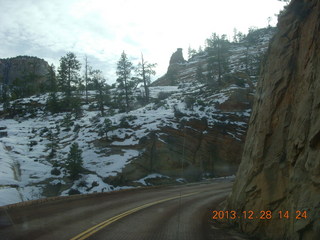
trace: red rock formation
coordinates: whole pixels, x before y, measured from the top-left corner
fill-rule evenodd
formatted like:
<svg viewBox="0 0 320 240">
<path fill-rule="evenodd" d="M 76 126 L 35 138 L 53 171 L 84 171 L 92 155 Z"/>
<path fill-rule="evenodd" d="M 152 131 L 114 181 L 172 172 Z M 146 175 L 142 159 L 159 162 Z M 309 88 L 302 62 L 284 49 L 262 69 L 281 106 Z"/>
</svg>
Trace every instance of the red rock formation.
<svg viewBox="0 0 320 240">
<path fill-rule="evenodd" d="M 260 215 L 261 210 L 270 210 L 274 214 L 271 220 L 243 219 L 229 220 L 235 222 L 245 232 L 270 239 L 319 239 L 320 231 L 320 91 L 320 0 L 292 0 L 288 8 L 280 18 L 278 26 L 279 30 L 270 45 L 267 58 L 264 64 L 262 77 L 259 82 L 241 164 L 238 171 L 232 194 L 225 209 L 243 211 L 254 211 L 255 217 Z M 308 218 L 296 219 L 297 211 L 306 211 Z M 279 211 L 289 211 L 289 219 L 284 218 L 279 219 Z"/>
</svg>

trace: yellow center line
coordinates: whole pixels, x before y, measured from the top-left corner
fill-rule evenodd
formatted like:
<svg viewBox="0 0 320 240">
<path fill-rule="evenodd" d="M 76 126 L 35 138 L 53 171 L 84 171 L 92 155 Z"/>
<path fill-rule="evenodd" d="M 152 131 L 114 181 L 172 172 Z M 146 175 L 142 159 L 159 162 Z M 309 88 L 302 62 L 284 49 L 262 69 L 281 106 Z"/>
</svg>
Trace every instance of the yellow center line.
<svg viewBox="0 0 320 240">
<path fill-rule="evenodd" d="M 117 215 L 106 220 L 92 227 L 72 238 L 69 240 L 83 240 L 91 236 L 95 233 L 109 225 L 114 222 L 129 215 L 138 211 L 145 208 L 158 204 L 168 201 L 176 199 L 181 197 L 185 197 L 197 194 L 198 192 L 194 192 L 192 193 L 191 193 L 179 196 L 172 197 L 164 199 L 158 201 L 145 204 Z"/>
</svg>

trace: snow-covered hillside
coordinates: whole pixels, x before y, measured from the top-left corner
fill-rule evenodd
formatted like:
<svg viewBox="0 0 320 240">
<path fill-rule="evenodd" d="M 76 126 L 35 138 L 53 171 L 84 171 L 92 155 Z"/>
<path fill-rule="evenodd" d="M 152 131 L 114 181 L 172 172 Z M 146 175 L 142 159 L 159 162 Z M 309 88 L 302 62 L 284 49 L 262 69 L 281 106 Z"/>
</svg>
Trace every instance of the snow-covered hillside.
<svg viewBox="0 0 320 240">
<path fill-rule="evenodd" d="M 271 27 L 270 28 L 266 28 L 254 30 L 239 42 L 233 42 L 228 44 L 228 66 L 229 70 L 227 75 L 230 74 L 245 73 L 254 82 L 256 82 L 260 71 L 259 66 L 264 54 L 269 46 L 269 42 L 277 29 Z M 198 78 L 199 71 L 203 74 L 204 78 L 203 81 L 205 81 L 208 74 L 208 61 L 210 56 L 207 50 L 195 54 L 187 61 L 181 61 L 177 63 L 172 63 L 169 65 L 167 74 L 152 83 L 153 86 L 160 85 L 164 86 L 173 84 L 171 76 L 175 75 L 174 82 L 183 83 L 191 83 Z M 183 55 L 179 56 L 183 59 Z M 178 50 L 173 55 L 180 51 Z"/>
<path fill-rule="evenodd" d="M 54 196 L 61 196 L 80 193 L 104 192 L 141 186 L 194 181 L 209 177 L 219 177 L 235 174 L 240 161 L 252 104 L 258 69 L 258 65 L 254 64 L 250 74 L 243 72 L 243 57 L 249 59 L 248 54 L 252 56 L 260 55 L 267 49 L 268 41 L 272 35 L 268 30 L 265 35 L 260 33 L 258 44 L 245 49 L 243 43 L 234 44 L 230 52 L 230 70 L 221 84 L 202 84 L 196 76 L 196 71 L 200 65 L 205 72 L 206 56 L 199 54 L 187 62 L 180 65 L 176 76 L 179 86 L 158 86 L 167 83 L 165 78 L 159 79 L 150 90 L 151 103 L 144 106 L 138 105 L 128 113 L 120 113 L 116 107 L 105 109 L 106 116 L 102 116 L 98 109 L 94 91 L 89 92 L 89 103 L 85 103 L 85 96 L 82 94 L 81 115 L 68 112 L 51 113 L 45 108 L 49 93 L 11 101 L 9 112 L 0 107 L 0 205 Z M 67 173 L 66 162 L 71 146 L 76 142 L 82 151 L 83 164 L 79 179 L 73 181 Z M 143 93 L 143 89 L 137 89 L 135 96 Z M 111 122 L 111 126 L 106 127 L 106 122 Z"/>
<path fill-rule="evenodd" d="M 233 86 L 202 99 L 206 104 L 195 102 L 192 108 L 187 108 L 185 101 L 185 96 L 190 95 L 196 96 L 200 94 L 204 95 L 206 91 L 202 84 L 183 88 L 173 87 L 154 87 L 150 88 L 151 96 L 156 97 L 161 92 L 168 96 L 156 103 L 151 103 L 128 113 L 121 113 L 101 118 L 98 111 L 90 110 L 89 105 L 82 105 L 83 116 L 78 119 L 68 113 L 51 114 L 45 111 L 45 103 L 48 95 L 35 96 L 15 101 L 23 108 L 34 103 L 37 107 L 36 114 L 31 115 L 27 113 L 23 116 L 17 116 L 13 119 L 1 119 L 2 131 L 8 134 L 0 139 L 0 162 L 1 166 L 0 185 L 0 205 L 57 195 L 68 195 L 71 189 L 75 189 L 82 193 L 88 193 L 115 190 L 133 186 L 116 186 L 106 183 L 105 179 L 110 176 L 115 176 L 129 163 L 143 154 L 143 149 L 137 149 L 136 145 L 151 132 L 158 131 L 163 127 L 179 129 L 181 122 L 187 121 L 191 118 L 207 118 L 209 126 L 219 122 L 223 123 L 227 121 L 219 120 L 220 110 L 215 109 L 215 104 L 220 104 L 226 101 L 233 90 L 240 87 Z M 82 174 L 80 179 L 73 182 L 68 179 L 63 167 L 72 142 L 77 142 L 83 152 L 84 168 L 86 172 Z M 105 136 L 98 134 L 105 118 L 111 119 L 114 129 L 107 134 L 109 142 L 104 141 Z M 48 158 L 50 145 L 49 133 L 55 135 L 57 146 L 57 155 L 52 159 Z M 151 173 L 136 181 L 136 186 L 147 185 L 146 179 L 160 177 L 159 173 Z M 246 122 L 233 122 L 232 124 L 238 126 L 239 134 L 243 134 L 243 126 Z M 69 130 L 65 123 L 66 119 L 71 116 L 72 125 Z M 177 121 L 175 111 L 184 115 Z M 236 114 L 248 116 L 249 111 Z M 52 170 L 58 168 L 58 174 Z M 92 98 L 95 92 L 90 92 Z M 159 136 L 161 141 L 161 132 Z"/>
</svg>

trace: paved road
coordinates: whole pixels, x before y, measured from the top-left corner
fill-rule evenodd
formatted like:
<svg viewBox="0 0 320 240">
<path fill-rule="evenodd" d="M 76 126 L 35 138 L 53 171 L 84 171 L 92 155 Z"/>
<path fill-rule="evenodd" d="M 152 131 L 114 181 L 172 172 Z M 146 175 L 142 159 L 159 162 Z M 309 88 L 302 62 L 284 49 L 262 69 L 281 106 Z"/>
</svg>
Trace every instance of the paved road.
<svg viewBox="0 0 320 240">
<path fill-rule="evenodd" d="M 208 223 L 209 214 L 231 191 L 232 183 L 219 181 L 206 183 L 143 189 L 139 189 L 116 192 L 109 194 L 102 194 L 84 198 L 53 201 L 36 205 L 20 207 L 5 210 L 0 208 L 0 239 L 51 239 L 55 240 L 60 239 L 72 240 L 89 239 L 104 239 L 118 240 L 137 239 L 141 240 L 146 239 L 198 240 L 205 239 L 239 239 L 221 231 L 213 232 Z"/>
</svg>

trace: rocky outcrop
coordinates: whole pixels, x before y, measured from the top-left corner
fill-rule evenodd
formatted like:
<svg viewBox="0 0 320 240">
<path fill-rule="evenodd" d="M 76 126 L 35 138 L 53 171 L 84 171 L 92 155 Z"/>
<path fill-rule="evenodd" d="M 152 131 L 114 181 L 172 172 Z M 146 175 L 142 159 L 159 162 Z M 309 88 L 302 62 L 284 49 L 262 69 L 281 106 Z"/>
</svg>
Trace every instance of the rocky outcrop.
<svg viewBox="0 0 320 240">
<path fill-rule="evenodd" d="M 171 56 L 169 63 L 168 69 L 166 74 L 160 78 L 158 79 L 153 83 L 152 82 L 152 86 L 162 86 L 173 85 L 177 85 L 177 80 L 179 72 L 183 71 L 185 69 L 185 65 L 186 61 L 183 56 L 183 49 L 181 48 L 177 48 L 176 52 L 174 52 Z"/>
<path fill-rule="evenodd" d="M 32 82 L 33 87 L 39 89 L 40 85 L 44 83 L 47 79 L 46 75 L 48 74 L 49 70 L 49 64 L 44 60 L 36 57 L 24 56 L 19 56 L 17 57 L 4 59 L 0 59 L 0 85 L 19 86 L 25 86 Z"/>
<path fill-rule="evenodd" d="M 256 217 L 261 216 L 260 211 L 272 210 L 272 218 L 267 220 L 257 220 L 241 219 L 229 220 L 246 233 L 269 239 L 319 239 L 320 231 L 320 106 L 320 2 L 316 0 L 292 0 L 286 11 L 282 15 L 279 20 L 278 31 L 269 47 L 268 54 L 263 66 L 262 73 L 258 86 L 242 159 L 232 193 L 227 202 L 225 210 L 253 211 Z M 279 211 L 288 211 L 290 217 L 279 219 Z M 306 211 L 307 217 L 299 219 L 297 211 Z"/>
<path fill-rule="evenodd" d="M 178 48 L 175 53 L 173 53 L 170 59 L 170 65 L 177 64 L 185 63 L 186 61 L 184 59 L 182 51 L 183 50 L 182 48 Z"/>
<path fill-rule="evenodd" d="M 212 126 L 208 126 L 205 119 L 192 119 L 180 124 L 180 128 L 163 127 L 159 131 L 153 132 L 142 138 L 136 148 L 141 149 L 142 154 L 135 160 L 128 164 L 116 178 L 119 179 L 125 176 L 127 183 L 136 180 L 145 176 L 151 172 L 156 172 L 173 178 L 183 178 L 189 181 L 198 181 L 205 177 L 214 177 L 229 176 L 235 174 L 240 162 L 241 156 L 239 153 L 243 151 L 244 134 L 238 134 L 236 138 L 229 134 L 239 132 L 239 126 L 228 124 L 219 124 Z M 236 115 L 228 119 L 238 120 Z M 241 131 L 246 133 L 246 126 L 244 126 Z"/>
<path fill-rule="evenodd" d="M 276 29 L 272 27 L 267 28 L 258 29 L 249 33 L 246 37 L 239 42 L 235 42 L 229 43 L 228 64 L 229 72 L 223 76 L 223 80 L 227 81 L 231 78 L 235 79 L 236 78 L 240 81 L 246 81 L 250 75 L 251 81 L 255 81 L 259 72 L 260 62 L 268 46 L 270 38 L 273 36 Z M 155 86 L 177 85 L 182 83 L 205 82 L 207 81 L 208 67 L 210 56 L 207 49 L 194 55 L 187 61 L 183 58 L 182 48 L 178 48 L 171 56 L 167 72 L 166 74 L 155 81 L 150 85 Z"/>
</svg>

